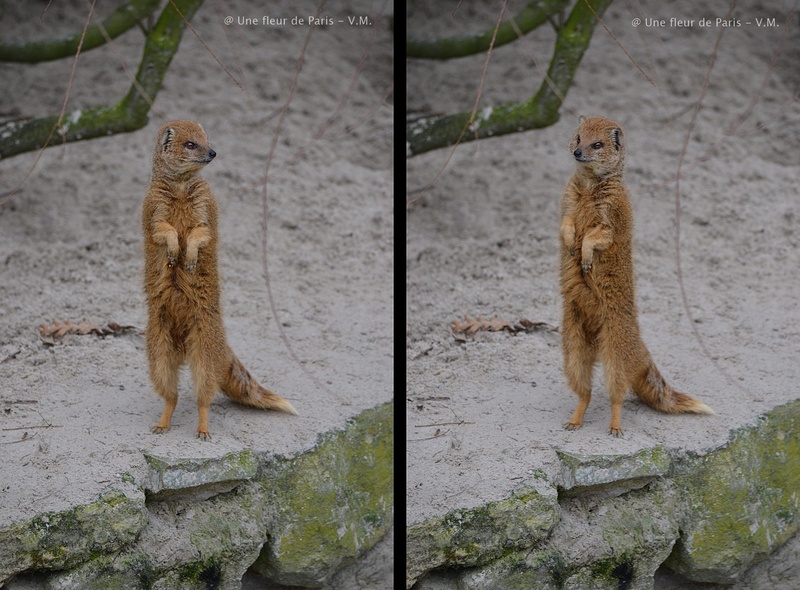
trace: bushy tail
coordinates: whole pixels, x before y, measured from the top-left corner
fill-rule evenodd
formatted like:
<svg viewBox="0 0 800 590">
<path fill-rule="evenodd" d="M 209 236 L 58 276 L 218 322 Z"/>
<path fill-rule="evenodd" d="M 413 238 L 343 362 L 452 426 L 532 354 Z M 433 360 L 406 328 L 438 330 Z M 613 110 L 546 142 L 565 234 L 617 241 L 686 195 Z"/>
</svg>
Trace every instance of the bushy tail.
<svg viewBox="0 0 800 590">
<path fill-rule="evenodd" d="M 683 393 L 676 391 L 667 384 L 651 359 L 644 370 L 633 384 L 633 389 L 637 396 L 649 406 L 657 410 L 667 413 L 681 413 L 714 414 L 713 410 L 705 404 Z"/>
<path fill-rule="evenodd" d="M 285 412 L 292 414 L 298 413 L 289 401 L 261 386 L 250 374 L 235 355 L 231 353 L 231 364 L 226 372 L 220 387 L 223 393 L 238 403 L 249 406 Z"/>
</svg>

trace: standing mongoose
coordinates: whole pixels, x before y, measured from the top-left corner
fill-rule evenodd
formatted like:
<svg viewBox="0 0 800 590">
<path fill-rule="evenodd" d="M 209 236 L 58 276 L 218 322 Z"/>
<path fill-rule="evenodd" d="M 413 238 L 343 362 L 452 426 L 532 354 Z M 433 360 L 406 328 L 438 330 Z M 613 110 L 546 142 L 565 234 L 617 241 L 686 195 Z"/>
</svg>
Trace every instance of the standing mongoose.
<svg viewBox="0 0 800 590">
<path fill-rule="evenodd" d="M 183 362 L 189 363 L 197 399 L 199 417 L 197 437 L 209 441 L 208 418 L 210 405 L 218 389 L 238 403 L 296 414 L 295 409 L 288 401 L 259 385 L 233 353 L 226 340 L 221 314 L 217 251 L 217 207 L 210 185 L 197 174 L 216 156 L 202 127 L 193 121 L 179 120 L 163 124 L 158 131 L 153 158 L 151 183 L 144 199 L 142 217 L 145 257 L 145 288 L 148 310 L 146 337 L 150 377 L 156 391 L 165 401 L 164 412 L 152 432 L 163 433 L 169 429 L 178 398 L 178 371 Z"/>
<path fill-rule="evenodd" d="M 714 414 L 705 404 L 671 388 L 660 374 L 640 336 L 636 309 L 632 252 L 632 211 L 622 176 L 625 156 L 625 139 L 622 127 L 617 123 L 602 117 L 580 117 L 579 127 L 570 144 L 570 150 L 578 165 L 563 194 L 560 233 L 561 284 L 563 299 L 562 337 L 565 374 L 569 385 L 579 397 L 578 404 L 565 429 L 579 429 L 591 398 L 593 367 L 598 357 L 603 364 L 612 410 L 609 434 L 621 436 L 621 411 L 624 397 L 630 389 L 649 406 L 662 412 Z"/>
</svg>

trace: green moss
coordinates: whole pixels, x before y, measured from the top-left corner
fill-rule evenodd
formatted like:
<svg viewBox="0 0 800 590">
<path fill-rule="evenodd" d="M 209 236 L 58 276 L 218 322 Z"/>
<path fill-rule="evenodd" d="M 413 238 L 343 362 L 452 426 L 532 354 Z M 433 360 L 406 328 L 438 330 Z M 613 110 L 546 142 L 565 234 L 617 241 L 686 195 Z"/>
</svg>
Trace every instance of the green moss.
<svg viewBox="0 0 800 590">
<path fill-rule="evenodd" d="M 227 563 L 238 562 L 242 555 L 255 551 L 263 544 L 265 524 L 262 504 L 253 502 L 249 492 L 241 493 L 232 492 L 193 506 L 191 520 L 185 524 L 189 531 L 189 539 L 195 551 L 202 556 L 214 555 L 224 559 Z"/>
<path fill-rule="evenodd" d="M 599 560 L 593 563 L 590 568 L 592 579 L 603 582 L 609 582 L 615 585 L 620 590 L 625 590 L 630 587 L 634 579 L 635 567 L 635 561 L 633 557 L 626 555 Z"/>
<path fill-rule="evenodd" d="M 102 495 L 93 503 L 77 506 L 67 511 L 43 513 L 32 519 L 0 529 L 0 574 L 10 573 L 27 569 L 60 569 L 72 566 L 99 554 L 115 551 L 132 542 L 146 524 L 144 499 L 131 499 L 119 490 L 113 490 Z"/>
<path fill-rule="evenodd" d="M 152 590 L 159 576 L 146 555 L 140 554 L 113 554 L 98 556 L 70 572 L 69 577 L 68 587 L 85 590 Z"/>
<path fill-rule="evenodd" d="M 757 428 L 746 428 L 735 433 L 726 447 L 705 456 L 689 458 L 681 467 L 678 479 L 687 494 L 688 511 L 683 527 L 684 533 L 669 562 L 670 567 L 704 581 L 730 583 L 754 561 L 762 558 L 797 532 L 800 513 L 796 492 L 800 487 L 800 402 L 794 402 L 775 410 L 761 420 Z"/>
<path fill-rule="evenodd" d="M 178 577 L 181 582 L 183 587 L 190 585 L 207 590 L 215 590 L 219 588 L 222 580 L 222 569 L 219 562 L 213 559 L 189 563 L 179 568 Z"/>
<path fill-rule="evenodd" d="M 123 560 L 122 564 L 116 563 L 117 567 L 123 571 L 133 575 L 136 579 L 141 590 L 151 590 L 157 579 L 157 572 L 147 556 L 139 554 L 135 554 L 130 558 Z M 106 579 L 104 575 L 101 579 Z"/>
<path fill-rule="evenodd" d="M 393 403 L 388 403 L 363 413 L 351 421 L 344 431 L 322 435 L 315 449 L 295 459 L 274 459 L 263 466 L 259 478 L 268 502 L 277 512 L 269 532 L 270 540 L 255 567 L 262 573 L 286 584 L 318 583 L 339 567 L 353 561 L 357 556 L 375 543 L 388 531 L 393 519 Z"/>
<path fill-rule="evenodd" d="M 529 548 L 546 538 L 558 520 L 557 492 L 549 483 L 534 480 L 539 489 L 525 486 L 516 490 L 507 498 L 474 508 L 455 510 L 440 518 L 429 520 L 407 528 L 407 576 L 413 580 L 432 568 L 483 565 L 520 549 Z"/>
<path fill-rule="evenodd" d="M 568 568 L 564 559 L 559 553 L 552 553 L 546 559 L 545 564 L 557 588 L 563 588 L 568 578 Z"/>
</svg>

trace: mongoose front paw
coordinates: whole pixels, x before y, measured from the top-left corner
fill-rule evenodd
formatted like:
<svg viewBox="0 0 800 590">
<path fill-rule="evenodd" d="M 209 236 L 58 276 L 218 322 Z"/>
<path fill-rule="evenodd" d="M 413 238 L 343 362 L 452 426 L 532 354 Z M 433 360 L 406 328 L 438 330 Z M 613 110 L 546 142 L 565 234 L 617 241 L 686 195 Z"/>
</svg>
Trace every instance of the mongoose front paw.
<svg viewBox="0 0 800 590">
<path fill-rule="evenodd" d="M 176 260 L 176 257 L 168 254 L 167 256 L 168 262 L 168 268 L 173 268 L 175 264 Z"/>
<path fill-rule="evenodd" d="M 570 255 L 574 255 L 575 246 L 576 242 L 575 237 L 575 231 L 574 226 L 568 225 L 564 225 L 561 229 L 561 233 L 564 244 L 570 251 Z"/>
<path fill-rule="evenodd" d="M 195 259 L 196 260 L 190 262 L 188 260 L 184 262 L 184 267 L 188 272 L 192 273 L 195 271 L 197 264 L 197 260 Z"/>
<path fill-rule="evenodd" d="M 592 268 L 593 260 L 594 250 L 589 248 L 584 247 L 581 251 L 581 266 L 584 273 L 588 272 Z"/>
</svg>

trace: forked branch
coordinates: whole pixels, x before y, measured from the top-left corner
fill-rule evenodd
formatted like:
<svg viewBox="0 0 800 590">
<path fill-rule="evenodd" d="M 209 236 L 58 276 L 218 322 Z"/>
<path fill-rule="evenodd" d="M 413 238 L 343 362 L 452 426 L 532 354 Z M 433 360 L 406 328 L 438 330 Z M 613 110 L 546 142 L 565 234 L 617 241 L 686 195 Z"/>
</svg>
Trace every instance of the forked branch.
<svg viewBox="0 0 800 590">
<path fill-rule="evenodd" d="M 430 41 L 410 38 L 407 41 L 406 55 L 408 58 L 447 59 L 462 57 L 488 51 L 494 32 L 494 28 L 479 34 L 456 37 L 441 38 Z M 519 35 L 524 35 L 538 27 L 567 6 L 570 0 L 546 0 L 540 1 L 536 0 L 531 2 L 510 20 L 502 22 L 497 29 L 496 37 L 493 46 L 495 48 L 518 39 Z"/>
<path fill-rule="evenodd" d="M 558 121 L 560 107 L 568 91 L 581 60 L 589 45 L 596 23 L 613 0 L 578 0 L 564 25 L 559 28 L 554 51 L 547 74 L 536 94 L 526 102 L 510 102 L 482 109 L 473 117 L 472 111 L 426 118 L 407 124 L 407 156 L 411 157 L 428 151 L 452 145 L 459 141 L 468 141 L 550 126 Z"/>
<path fill-rule="evenodd" d="M 148 122 L 147 114 L 160 88 L 171 61 L 179 46 L 187 21 L 191 19 L 204 0 L 169 0 L 154 27 L 148 32 L 139 69 L 128 93 L 120 102 L 112 106 L 104 105 L 76 111 L 64 117 L 50 116 L 25 122 L 13 121 L 0 126 L 0 159 L 52 145 L 56 136 L 59 141 L 76 141 L 133 131 L 142 127 Z"/>
<path fill-rule="evenodd" d="M 108 17 L 103 21 L 101 26 L 96 25 L 88 28 L 81 46 L 82 51 L 87 51 L 103 44 L 127 31 L 155 11 L 159 4 L 159 0 L 132 0 L 119 7 Z M 74 56 L 79 46 L 82 34 L 78 33 L 68 38 L 39 40 L 21 44 L 12 44 L 0 43 L 0 61 L 34 63 L 55 60 L 67 57 Z"/>
</svg>

